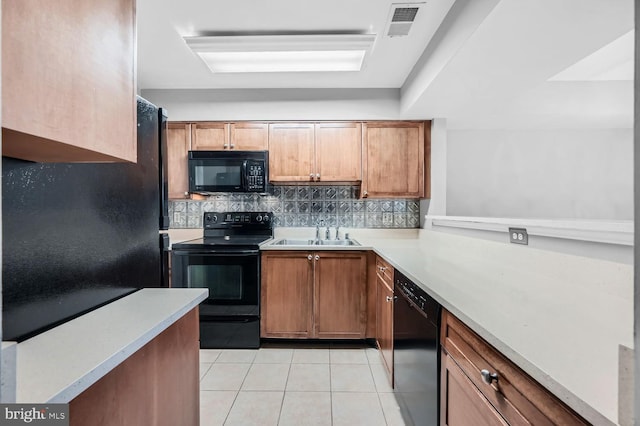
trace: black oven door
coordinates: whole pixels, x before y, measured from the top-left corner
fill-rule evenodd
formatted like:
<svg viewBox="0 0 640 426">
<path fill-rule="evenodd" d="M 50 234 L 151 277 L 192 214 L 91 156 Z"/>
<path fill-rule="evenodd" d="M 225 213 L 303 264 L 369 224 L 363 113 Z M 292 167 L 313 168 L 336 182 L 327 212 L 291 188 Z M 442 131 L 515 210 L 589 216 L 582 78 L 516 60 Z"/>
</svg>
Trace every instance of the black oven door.
<svg viewBox="0 0 640 426">
<path fill-rule="evenodd" d="M 198 288 L 207 288 L 210 296 L 200 304 L 200 317 L 219 316 L 259 316 L 259 250 L 248 250 L 231 252 L 192 251 L 186 250 L 177 250 L 173 252 L 172 273 L 173 287 Z"/>
</svg>

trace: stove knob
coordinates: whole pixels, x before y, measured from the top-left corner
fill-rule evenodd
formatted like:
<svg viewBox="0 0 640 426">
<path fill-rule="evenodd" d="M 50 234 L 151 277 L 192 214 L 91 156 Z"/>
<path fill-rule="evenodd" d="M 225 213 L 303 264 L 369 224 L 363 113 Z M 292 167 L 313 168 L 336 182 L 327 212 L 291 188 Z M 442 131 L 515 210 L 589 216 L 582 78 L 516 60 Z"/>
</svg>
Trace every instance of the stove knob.
<svg viewBox="0 0 640 426">
<path fill-rule="evenodd" d="M 264 221 L 267 222 L 271 219 L 270 218 L 268 215 L 265 215 L 263 218 Z"/>
<path fill-rule="evenodd" d="M 256 217 L 256 221 L 258 222 L 262 222 L 263 219 L 261 215 L 259 215 Z"/>
<path fill-rule="evenodd" d="M 217 215 L 213 215 L 211 218 L 212 222 L 216 223 L 218 220 L 218 219 Z"/>
<path fill-rule="evenodd" d="M 210 221 L 212 220 L 212 216 L 209 214 L 208 213 L 205 217 L 205 220 L 209 222 Z"/>
</svg>

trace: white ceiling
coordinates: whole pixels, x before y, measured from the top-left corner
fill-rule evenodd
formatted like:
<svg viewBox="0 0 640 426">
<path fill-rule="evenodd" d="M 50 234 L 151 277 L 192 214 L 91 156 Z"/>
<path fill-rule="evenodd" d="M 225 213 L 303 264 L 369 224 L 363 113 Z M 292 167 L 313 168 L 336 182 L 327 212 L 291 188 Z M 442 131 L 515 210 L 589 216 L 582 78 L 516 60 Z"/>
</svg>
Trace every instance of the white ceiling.
<svg viewBox="0 0 640 426">
<path fill-rule="evenodd" d="M 392 0 L 324 0 L 315 2 L 294 0 L 228 0 L 218 1 L 196 0 L 138 0 L 138 84 L 141 89 L 158 88 L 388 88 L 401 86 L 454 1 L 450 0 L 429 1 L 421 4 L 409 36 L 389 38 L 383 34 L 388 22 Z M 376 40 L 361 72 L 224 74 L 213 74 L 201 60 L 184 43 L 182 36 L 204 35 L 202 33 L 242 34 L 292 32 L 342 32 L 377 33 Z"/>
<path fill-rule="evenodd" d="M 629 62 L 633 55 L 630 31 L 634 28 L 634 0 L 425 0 L 408 37 L 390 38 L 384 36 L 392 2 L 385 0 L 327 0 L 323 1 L 265 0 L 204 1 L 138 0 L 138 84 L 140 89 L 241 89 L 259 88 L 284 91 L 296 88 L 311 101 L 320 88 L 373 90 L 383 88 L 399 88 L 398 111 L 401 118 L 447 118 L 450 127 L 633 127 L 633 81 L 629 79 Z M 353 31 L 379 34 L 364 70 L 356 73 L 212 74 L 201 60 L 187 48 L 181 36 L 205 32 L 228 33 Z M 581 78 L 585 74 L 592 73 L 592 78 Z M 247 91 L 238 90 L 242 97 Z"/>
</svg>

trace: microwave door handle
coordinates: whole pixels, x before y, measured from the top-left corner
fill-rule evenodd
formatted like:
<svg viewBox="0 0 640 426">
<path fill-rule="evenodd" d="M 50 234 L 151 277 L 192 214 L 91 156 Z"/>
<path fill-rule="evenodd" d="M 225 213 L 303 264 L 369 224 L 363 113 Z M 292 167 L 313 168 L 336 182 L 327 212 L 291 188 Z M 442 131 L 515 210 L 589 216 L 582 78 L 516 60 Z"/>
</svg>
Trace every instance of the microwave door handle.
<svg viewBox="0 0 640 426">
<path fill-rule="evenodd" d="M 248 188 L 247 176 L 248 164 L 248 160 L 244 160 L 242 163 L 241 182 L 242 189 L 246 191 Z"/>
</svg>

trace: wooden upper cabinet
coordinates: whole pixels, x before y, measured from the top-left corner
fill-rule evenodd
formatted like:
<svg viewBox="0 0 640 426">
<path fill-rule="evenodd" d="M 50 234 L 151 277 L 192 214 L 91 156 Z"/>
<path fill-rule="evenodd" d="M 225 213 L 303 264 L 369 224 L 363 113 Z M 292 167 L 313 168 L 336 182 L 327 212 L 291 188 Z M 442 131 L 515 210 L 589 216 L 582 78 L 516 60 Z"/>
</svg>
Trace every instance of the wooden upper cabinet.
<svg viewBox="0 0 640 426">
<path fill-rule="evenodd" d="M 268 149 L 268 126 L 266 123 L 254 122 L 237 122 L 233 123 L 215 122 L 196 122 L 191 123 L 192 135 L 192 150 L 229 150 L 260 151 Z"/>
<path fill-rule="evenodd" d="M 200 123 L 192 123 L 191 126 L 191 150 L 222 150 L 229 149 L 229 124 L 213 122 L 211 123 L 204 122 Z"/>
<path fill-rule="evenodd" d="M 190 148 L 191 136 L 191 125 L 188 123 L 173 123 L 169 122 L 167 132 L 167 161 L 168 195 L 170 199 L 183 198 L 188 198 L 188 152 Z"/>
<path fill-rule="evenodd" d="M 324 122 L 320 123 L 271 123 L 269 129 L 270 175 L 270 180 L 276 182 L 353 182 L 361 180 L 362 170 L 361 163 L 362 127 L 361 123 L 347 122 Z"/>
<path fill-rule="evenodd" d="M 346 123 L 316 123 L 315 128 L 315 146 L 316 172 L 319 176 L 318 181 L 337 182 L 341 181 L 350 182 L 362 180 L 362 127 L 361 123 Z"/>
<path fill-rule="evenodd" d="M 361 339 L 365 338 L 366 324 L 366 252 L 346 251 L 332 252 L 326 251 L 319 251 L 314 254 L 315 281 L 314 296 L 314 322 L 315 330 L 314 338 L 338 338 Z"/>
<path fill-rule="evenodd" d="M 135 45 L 135 0 L 98 0 L 87 2 L 61 0 L 53 2 L 34 0 L 2 1 L 2 155 L 38 162 L 88 162 L 137 161 Z"/>
<path fill-rule="evenodd" d="M 239 122 L 237 123 L 230 123 L 230 149 L 250 151 L 262 151 L 268 149 L 268 124 L 264 123 L 250 122 Z"/>
<path fill-rule="evenodd" d="M 275 182 L 287 182 L 310 181 L 314 176 L 314 123 L 270 123 L 269 128 L 269 180 Z"/>
<path fill-rule="evenodd" d="M 425 196 L 425 124 L 421 122 L 369 122 L 363 124 L 363 178 L 361 192 L 363 198 L 420 198 Z"/>
</svg>

